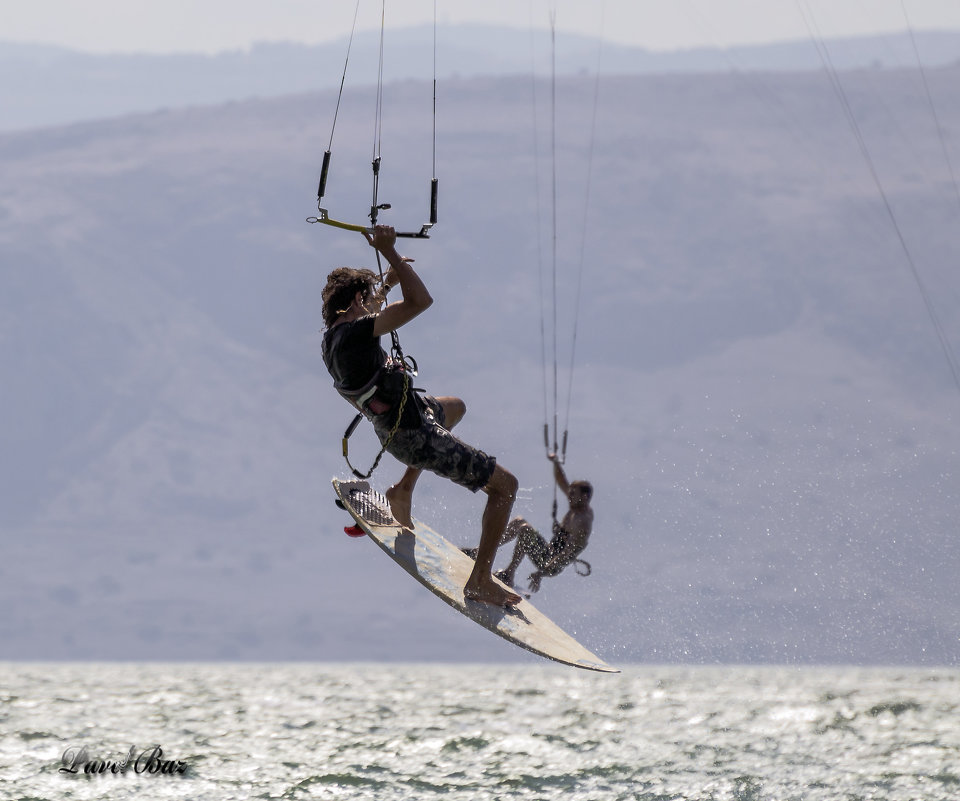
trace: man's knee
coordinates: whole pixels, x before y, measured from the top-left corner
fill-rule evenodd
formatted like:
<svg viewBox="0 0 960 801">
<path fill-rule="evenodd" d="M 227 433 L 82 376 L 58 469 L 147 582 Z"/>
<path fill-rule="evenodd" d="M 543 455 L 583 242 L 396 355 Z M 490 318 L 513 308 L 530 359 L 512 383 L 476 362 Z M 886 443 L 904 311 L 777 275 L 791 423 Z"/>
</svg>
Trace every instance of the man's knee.
<svg viewBox="0 0 960 801">
<path fill-rule="evenodd" d="M 445 420 L 445 424 L 448 429 L 456 425 L 464 416 L 466 412 L 466 407 L 465 403 L 462 399 L 455 397 L 443 397 L 437 399 L 443 408 Z"/>
<path fill-rule="evenodd" d="M 518 481 L 514 475 L 497 463 L 493 474 L 485 489 L 491 495 L 495 495 L 511 502 L 515 500 L 519 485 Z"/>
<path fill-rule="evenodd" d="M 523 518 L 518 516 L 511 519 L 506 525 L 504 535 L 504 542 L 512 540 L 518 536 L 524 529 L 527 524 Z"/>
<path fill-rule="evenodd" d="M 505 476 L 505 490 L 510 497 L 511 501 L 515 499 L 518 491 L 519 485 L 518 479 L 510 472 L 504 469 Z"/>
</svg>

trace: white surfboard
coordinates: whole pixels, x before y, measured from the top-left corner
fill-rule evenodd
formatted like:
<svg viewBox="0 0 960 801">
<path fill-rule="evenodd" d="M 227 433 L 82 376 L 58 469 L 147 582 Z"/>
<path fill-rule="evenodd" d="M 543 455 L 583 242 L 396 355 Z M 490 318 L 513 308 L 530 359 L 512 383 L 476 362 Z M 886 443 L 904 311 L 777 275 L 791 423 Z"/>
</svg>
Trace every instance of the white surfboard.
<svg viewBox="0 0 960 801">
<path fill-rule="evenodd" d="M 506 608 L 465 599 L 463 589 L 474 565 L 472 559 L 429 527 L 416 520 L 412 530 L 402 526 L 394 519 L 384 496 L 370 488 L 366 481 L 343 481 L 333 478 L 333 486 L 344 507 L 351 515 L 359 527 L 399 564 L 432 592 L 458 611 L 505 639 L 536 654 L 561 663 L 585 669 L 610 673 L 620 672 L 589 651 L 524 599 L 514 607 Z"/>
</svg>

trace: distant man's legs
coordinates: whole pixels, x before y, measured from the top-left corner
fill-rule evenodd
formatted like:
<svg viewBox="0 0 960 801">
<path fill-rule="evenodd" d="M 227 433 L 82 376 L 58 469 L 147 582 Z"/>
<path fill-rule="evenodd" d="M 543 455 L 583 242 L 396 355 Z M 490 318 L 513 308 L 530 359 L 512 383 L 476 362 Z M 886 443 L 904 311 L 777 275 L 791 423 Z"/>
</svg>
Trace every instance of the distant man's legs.
<svg viewBox="0 0 960 801">
<path fill-rule="evenodd" d="M 542 557 L 549 550 L 549 546 L 537 530 L 521 517 L 516 517 L 507 524 L 501 541 L 502 545 L 516 538 L 516 543 L 511 561 L 507 567 L 497 573 L 497 577 L 509 585 L 513 585 L 516 571 L 525 556 L 530 556 L 531 560 L 539 567 L 543 561 Z"/>
</svg>

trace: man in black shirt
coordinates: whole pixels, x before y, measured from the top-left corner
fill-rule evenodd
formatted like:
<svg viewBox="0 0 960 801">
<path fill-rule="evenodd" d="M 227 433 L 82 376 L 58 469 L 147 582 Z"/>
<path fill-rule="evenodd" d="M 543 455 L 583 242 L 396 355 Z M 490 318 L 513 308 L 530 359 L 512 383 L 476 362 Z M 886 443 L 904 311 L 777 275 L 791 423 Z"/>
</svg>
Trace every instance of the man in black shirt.
<svg viewBox="0 0 960 801">
<path fill-rule="evenodd" d="M 520 601 L 520 596 L 503 588 L 491 575 L 493 562 L 516 496 L 517 480 L 496 459 L 454 437 L 449 431 L 466 413 L 464 401 L 454 397 L 434 397 L 414 391 L 404 366 L 387 357 L 379 338 L 400 328 L 430 306 L 433 299 L 408 259 L 401 258 L 395 249 L 396 235 L 392 227 L 378 225 L 367 239 L 390 264 L 381 289 L 376 291 L 376 275 L 368 269 L 338 268 L 329 275 L 323 294 L 324 337 L 323 358 L 339 392 L 370 419 L 383 447 L 408 467 L 402 478 L 385 492 L 394 517 L 401 525 L 412 527 L 411 511 L 412 493 L 422 470 L 427 469 L 475 492 L 481 488 L 487 495 L 475 565 L 463 591 L 467 599 L 510 607 Z M 381 309 L 387 290 L 399 283 L 403 298 Z"/>
</svg>

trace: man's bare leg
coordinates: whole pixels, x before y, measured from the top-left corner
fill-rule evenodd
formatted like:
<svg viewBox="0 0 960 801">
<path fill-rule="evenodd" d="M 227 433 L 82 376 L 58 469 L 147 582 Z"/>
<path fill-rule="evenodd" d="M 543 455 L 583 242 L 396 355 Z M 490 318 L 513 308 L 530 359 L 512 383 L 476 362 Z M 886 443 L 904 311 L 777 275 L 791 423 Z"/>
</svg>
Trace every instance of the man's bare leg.
<svg viewBox="0 0 960 801">
<path fill-rule="evenodd" d="M 412 515 L 412 494 L 418 479 L 422 471 L 414 468 L 408 468 L 399 482 L 389 488 L 385 494 L 394 518 L 404 527 L 413 528 Z M 460 399 L 455 397 L 440 397 L 436 399 L 444 410 L 445 423 L 444 427 L 449 430 L 464 417 L 466 409 L 464 402 Z"/>
<path fill-rule="evenodd" d="M 529 525 L 524 518 L 518 516 L 510 520 L 506 526 L 503 534 L 500 540 L 499 546 L 504 545 L 516 538 L 521 530 L 526 526 L 529 527 Z"/>
<path fill-rule="evenodd" d="M 518 483 L 516 478 L 498 464 L 490 480 L 484 489 L 488 497 L 482 520 L 482 530 L 475 563 L 473 570 L 465 585 L 464 594 L 467 599 L 503 606 L 511 606 L 520 602 L 521 597 L 496 583 L 492 575 L 492 568 L 498 546 L 505 529 L 516 495 Z"/>
<path fill-rule="evenodd" d="M 412 494 L 422 470 L 408 467 L 400 481 L 388 489 L 385 494 L 393 516 L 402 527 L 413 528 L 411 512 L 412 506 Z"/>
</svg>

